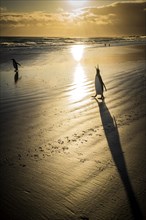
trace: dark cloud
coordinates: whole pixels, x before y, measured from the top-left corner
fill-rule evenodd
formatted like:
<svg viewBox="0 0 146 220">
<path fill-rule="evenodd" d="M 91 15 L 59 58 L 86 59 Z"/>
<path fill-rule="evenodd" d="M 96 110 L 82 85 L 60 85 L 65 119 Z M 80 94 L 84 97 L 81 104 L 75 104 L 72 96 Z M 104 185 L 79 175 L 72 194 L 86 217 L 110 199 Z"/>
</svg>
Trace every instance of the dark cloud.
<svg viewBox="0 0 146 220">
<path fill-rule="evenodd" d="M 90 8 L 84 8 L 82 11 L 82 17 L 89 22 L 93 22 L 100 25 L 100 21 L 101 23 L 102 24 L 107 24 L 107 28 L 109 29 L 108 27 L 109 25 L 111 29 L 115 31 L 115 34 L 136 34 L 145 35 L 146 33 L 146 2 L 118 2 L 104 7 Z M 104 21 L 106 22 L 101 22 Z"/>
</svg>

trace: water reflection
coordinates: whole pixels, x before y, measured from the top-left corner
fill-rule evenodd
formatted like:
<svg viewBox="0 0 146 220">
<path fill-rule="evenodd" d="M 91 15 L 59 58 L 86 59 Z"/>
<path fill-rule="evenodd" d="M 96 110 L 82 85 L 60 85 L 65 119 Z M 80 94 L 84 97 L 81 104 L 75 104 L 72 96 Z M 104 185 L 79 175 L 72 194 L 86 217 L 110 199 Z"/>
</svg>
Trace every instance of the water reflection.
<svg viewBox="0 0 146 220">
<path fill-rule="evenodd" d="M 86 90 L 87 90 L 85 83 L 86 79 L 86 76 L 83 68 L 81 64 L 78 64 L 75 69 L 74 75 L 73 86 L 74 84 L 73 88 L 70 93 L 70 97 L 72 101 L 78 101 L 82 99 L 86 96 L 87 92 Z"/>
<path fill-rule="evenodd" d="M 73 45 L 71 48 L 71 52 L 73 56 L 76 61 L 80 61 L 83 56 L 84 49 L 84 45 Z"/>
<path fill-rule="evenodd" d="M 14 81 L 16 85 L 18 81 L 19 80 L 22 78 L 18 76 L 20 75 L 19 74 L 18 70 L 13 71 L 15 72 L 14 77 Z"/>
<path fill-rule="evenodd" d="M 14 76 L 14 80 L 16 84 L 19 78 L 19 76 L 18 71 L 16 71 Z"/>
<path fill-rule="evenodd" d="M 73 83 L 73 88 L 70 93 L 70 99 L 75 102 L 79 101 L 85 97 L 87 92 L 86 93 L 86 88 L 85 84 L 86 78 L 84 70 L 81 64 L 79 62 L 75 68 Z M 78 62 L 82 59 L 85 46 L 83 45 L 73 45 L 71 48 L 71 53 L 74 59 L 74 60 Z"/>
</svg>

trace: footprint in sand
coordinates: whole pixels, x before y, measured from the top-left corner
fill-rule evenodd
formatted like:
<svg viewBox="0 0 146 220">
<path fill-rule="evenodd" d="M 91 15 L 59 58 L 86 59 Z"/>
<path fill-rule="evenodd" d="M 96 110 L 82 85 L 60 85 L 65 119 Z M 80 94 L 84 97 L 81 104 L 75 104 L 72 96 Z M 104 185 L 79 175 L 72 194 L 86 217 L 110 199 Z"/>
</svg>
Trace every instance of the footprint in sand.
<svg viewBox="0 0 146 220">
<path fill-rule="evenodd" d="M 27 165 L 23 164 L 19 164 L 20 166 L 25 167 Z"/>
<path fill-rule="evenodd" d="M 68 150 L 68 147 L 62 147 L 63 151 Z"/>
<path fill-rule="evenodd" d="M 80 162 L 84 163 L 86 160 L 87 159 L 80 159 Z"/>
</svg>

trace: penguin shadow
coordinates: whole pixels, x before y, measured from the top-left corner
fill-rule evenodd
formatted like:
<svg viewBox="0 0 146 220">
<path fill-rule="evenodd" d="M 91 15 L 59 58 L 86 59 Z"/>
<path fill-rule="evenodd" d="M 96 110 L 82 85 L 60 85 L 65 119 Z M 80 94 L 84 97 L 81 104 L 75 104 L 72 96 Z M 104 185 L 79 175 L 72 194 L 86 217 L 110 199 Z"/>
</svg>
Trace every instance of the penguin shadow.
<svg viewBox="0 0 146 220">
<path fill-rule="evenodd" d="M 143 219 L 141 211 L 133 190 L 132 185 L 129 178 L 125 160 L 123 153 L 122 148 L 120 141 L 120 137 L 116 120 L 114 116 L 112 117 L 108 108 L 104 100 L 100 101 L 99 100 L 95 98 L 96 101 L 98 105 L 101 119 L 105 135 L 105 136 L 107 140 L 108 146 L 112 156 L 112 158 L 115 164 L 120 177 L 124 187 L 128 199 L 130 210 L 131 208 L 131 214 L 133 215 L 133 219 Z"/>
<path fill-rule="evenodd" d="M 14 70 L 15 74 L 14 75 L 14 81 L 16 85 L 17 83 L 22 77 L 19 77 L 19 73 L 18 70 Z"/>
</svg>

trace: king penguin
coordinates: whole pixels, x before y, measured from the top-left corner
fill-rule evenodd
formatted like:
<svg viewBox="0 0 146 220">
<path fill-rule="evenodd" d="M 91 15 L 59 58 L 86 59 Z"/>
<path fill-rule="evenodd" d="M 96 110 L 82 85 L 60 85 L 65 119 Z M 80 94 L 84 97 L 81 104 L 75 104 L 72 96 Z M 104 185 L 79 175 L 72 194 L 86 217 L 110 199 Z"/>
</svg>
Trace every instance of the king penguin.
<svg viewBox="0 0 146 220">
<path fill-rule="evenodd" d="M 105 92 L 107 90 L 105 85 L 100 74 L 100 70 L 98 65 L 96 68 L 95 66 L 96 70 L 95 83 L 95 87 L 96 93 L 94 97 L 98 96 L 96 95 L 101 95 L 101 99 L 104 99 L 103 92 L 105 88 Z"/>
</svg>

